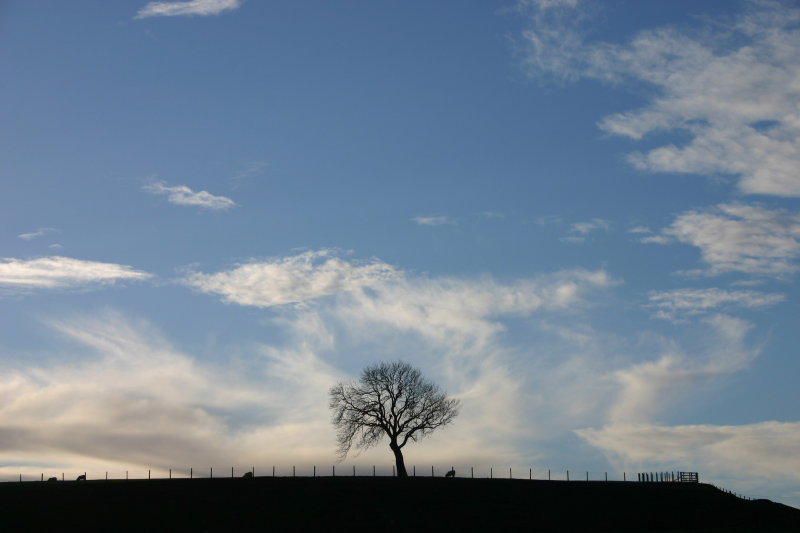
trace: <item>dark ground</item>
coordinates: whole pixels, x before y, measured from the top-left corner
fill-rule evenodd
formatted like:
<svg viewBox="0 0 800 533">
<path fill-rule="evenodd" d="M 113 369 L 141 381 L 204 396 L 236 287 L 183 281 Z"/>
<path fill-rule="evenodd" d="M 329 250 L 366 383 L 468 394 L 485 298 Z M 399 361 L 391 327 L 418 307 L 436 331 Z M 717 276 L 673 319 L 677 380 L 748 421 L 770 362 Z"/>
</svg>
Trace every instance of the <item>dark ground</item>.
<svg viewBox="0 0 800 533">
<path fill-rule="evenodd" d="M 509 529 L 531 531 L 800 531 L 800 510 L 765 500 L 745 501 L 704 484 L 417 478 L 284 478 L 258 477 L 251 479 L 193 479 L 116 481 L 0 483 L 0 531 L 219 531 L 316 530 L 371 531 L 489 531 Z"/>
</svg>

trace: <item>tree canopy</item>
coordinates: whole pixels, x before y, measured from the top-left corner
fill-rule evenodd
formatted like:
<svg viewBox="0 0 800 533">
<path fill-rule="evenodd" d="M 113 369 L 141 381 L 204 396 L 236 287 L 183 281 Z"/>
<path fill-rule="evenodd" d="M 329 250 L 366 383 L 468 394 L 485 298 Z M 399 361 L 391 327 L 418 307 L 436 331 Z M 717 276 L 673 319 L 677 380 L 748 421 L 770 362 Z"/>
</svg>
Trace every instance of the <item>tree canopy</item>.
<svg viewBox="0 0 800 533">
<path fill-rule="evenodd" d="M 437 428 L 448 424 L 457 416 L 460 404 L 459 400 L 450 398 L 435 384 L 425 379 L 419 370 L 402 361 L 387 363 L 383 362 L 366 367 L 357 381 L 347 383 L 341 382 L 330 388 L 330 407 L 333 412 L 333 423 L 337 429 L 338 452 L 340 460 L 345 458 L 352 448 L 365 449 L 377 445 L 386 435 L 389 439 L 389 445 L 395 456 L 398 476 L 407 477 L 402 449 L 409 441 L 415 442 L 420 438 L 430 434 Z"/>
</svg>

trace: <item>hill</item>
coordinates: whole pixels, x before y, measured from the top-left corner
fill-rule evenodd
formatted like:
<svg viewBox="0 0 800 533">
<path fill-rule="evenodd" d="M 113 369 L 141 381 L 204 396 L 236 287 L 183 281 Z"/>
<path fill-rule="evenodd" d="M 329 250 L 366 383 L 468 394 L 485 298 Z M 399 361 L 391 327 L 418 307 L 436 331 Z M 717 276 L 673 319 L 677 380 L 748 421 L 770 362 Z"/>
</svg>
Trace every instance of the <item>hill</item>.
<svg viewBox="0 0 800 533">
<path fill-rule="evenodd" d="M 286 478 L 258 477 L 251 479 L 193 479 L 67 482 L 0 483 L 1 528 L 10 531 L 150 531 L 184 529 L 203 531 L 251 530 L 308 530 L 339 529 L 351 531 L 460 530 L 489 530 L 512 528 L 525 531 L 800 531 L 800 510 L 765 500 L 745 501 L 705 484 L 417 478 Z"/>
</svg>

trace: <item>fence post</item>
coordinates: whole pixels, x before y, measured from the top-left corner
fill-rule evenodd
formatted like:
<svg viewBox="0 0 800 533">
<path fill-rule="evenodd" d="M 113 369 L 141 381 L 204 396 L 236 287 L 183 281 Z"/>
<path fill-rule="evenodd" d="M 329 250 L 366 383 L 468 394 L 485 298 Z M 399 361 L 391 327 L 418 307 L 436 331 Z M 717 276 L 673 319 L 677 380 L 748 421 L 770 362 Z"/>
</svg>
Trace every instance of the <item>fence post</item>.
<svg viewBox="0 0 800 533">
<path fill-rule="evenodd" d="M 353 466 L 353 476 L 355 479 L 356 475 L 356 468 L 354 464 Z"/>
<path fill-rule="evenodd" d="M 432 464 L 431 471 L 431 477 L 434 477 L 434 467 Z"/>
<path fill-rule="evenodd" d="M 41 480 L 43 483 L 43 472 L 41 475 Z"/>
<path fill-rule="evenodd" d="M 333 465 L 332 468 L 332 477 L 336 478 L 335 477 L 335 465 Z"/>
<path fill-rule="evenodd" d="M 512 474 L 512 469 L 510 466 L 509 471 L 509 479 L 513 479 Z"/>
<path fill-rule="evenodd" d="M 533 468 L 529 469 L 529 480 L 533 479 L 532 478 L 532 469 Z"/>
<path fill-rule="evenodd" d="M 126 482 L 129 478 L 129 475 L 127 469 L 126 472 Z"/>
<path fill-rule="evenodd" d="M 608 479 L 608 475 L 606 471 L 605 473 L 605 480 L 607 483 Z"/>
<path fill-rule="evenodd" d="M 567 481 L 571 480 L 569 478 L 569 472 L 568 470 L 566 471 Z"/>
<path fill-rule="evenodd" d="M 374 464 L 373 467 L 373 477 L 376 477 L 376 468 Z"/>
<path fill-rule="evenodd" d="M 623 475 L 623 481 L 626 481 L 626 473 L 624 470 Z"/>
<path fill-rule="evenodd" d="M 169 479 L 173 478 L 171 476 L 171 467 L 169 470 Z"/>
<path fill-rule="evenodd" d="M 474 467 L 471 467 L 471 479 L 474 478 Z"/>
<path fill-rule="evenodd" d="M 293 464 L 293 479 L 296 475 L 295 467 Z"/>
<path fill-rule="evenodd" d="M 494 468 L 490 467 L 490 479 L 493 479 L 493 469 Z"/>
<path fill-rule="evenodd" d="M 395 465 L 392 465 L 392 476 L 395 477 Z"/>
<path fill-rule="evenodd" d="M 550 482 L 551 478 L 551 471 L 552 470 L 548 469 L 548 479 Z"/>
<path fill-rule="evenodd" d="M 316 475 L 316 467 L 314 464 L 313 469 L 313 476 L 315 479 Z"/>
<path fill-rule="evenodd" d="M 272 471 L 272 476 L 274 479 L 275 475 L 275 467 L 273 464 Z"/>
<path fill-rule="evenodd" d="M 210 479 L 213 479 L 213 467 L 210 467 Z"/>
<path fill-rule="evenodd" d="M 190 467 L 190 479 L 193 479 L 193 469 L 194 468 Z"/>
<path fill-rule="evenodd" d="M 586 480 L 588 483 L 589 479 L 589 474 L 587 470 L 586 475 Z"/>
<path fill-rule="evenodd" d="M 413 477 L 416 477 L 416 468 L 414 464 L 413 467 Z M 393 476 L 394 474 L 394 465 L 393 467 Z"/>
<path fill-rule="evenodd" d="M 231 467 L 231 478 L 234 478 L 234 467 Z"/>
</svg>

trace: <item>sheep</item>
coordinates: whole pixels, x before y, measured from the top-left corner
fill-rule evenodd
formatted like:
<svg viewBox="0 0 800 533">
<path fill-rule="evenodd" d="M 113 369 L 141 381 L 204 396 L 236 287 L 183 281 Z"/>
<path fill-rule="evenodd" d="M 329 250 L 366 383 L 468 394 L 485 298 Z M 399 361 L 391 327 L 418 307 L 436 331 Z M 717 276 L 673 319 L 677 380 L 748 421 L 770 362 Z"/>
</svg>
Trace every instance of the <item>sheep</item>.
<svg viewBox="0 0 800 533">
<path fill-rule="evenodd" d="M 248 471 L 241 477 L 248 479 L 253 478 L 253 473 Z"/>
<path fill-rule="evenodd" d="M 86 474 L 81 474 L 83 475 L 79 475 L 76 479 L 76 481 L 86 481 Z"/>
<path fill-rule="evenodd" d="M 453 467 L 451 467 L 451 470 L 446 473 L 445 476 L 447 478 L 454 478 L 455 476 L 455 471 Z"/>
<path fill-rule="evenodd" d="M 56 477 L 49 477 L 47 481 L 50 482 L 57 482 L 58 480 L 58 478 Z"/>
</svg>

